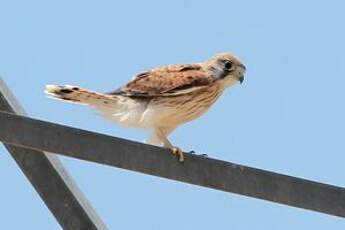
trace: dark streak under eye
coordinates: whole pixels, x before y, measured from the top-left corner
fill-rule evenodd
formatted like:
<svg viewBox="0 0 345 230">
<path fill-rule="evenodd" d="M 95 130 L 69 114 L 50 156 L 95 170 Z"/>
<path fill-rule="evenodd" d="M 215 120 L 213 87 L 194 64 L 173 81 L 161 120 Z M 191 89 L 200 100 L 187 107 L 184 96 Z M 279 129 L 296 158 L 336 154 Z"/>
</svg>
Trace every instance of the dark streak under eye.
<svg viewBox="0 0 345 230">
<path fill-rule="evenodd" d="M 221 79 L 225 78 L 231 71 L 227 70 L 223 70 L 222 74 L 220 76 Z"/>
<path fill-rule="evenodd" d="M 78 87 L 74 87 L 71 89 L 75 90 L 79 90 L 79 88 Z"/>
</svg>

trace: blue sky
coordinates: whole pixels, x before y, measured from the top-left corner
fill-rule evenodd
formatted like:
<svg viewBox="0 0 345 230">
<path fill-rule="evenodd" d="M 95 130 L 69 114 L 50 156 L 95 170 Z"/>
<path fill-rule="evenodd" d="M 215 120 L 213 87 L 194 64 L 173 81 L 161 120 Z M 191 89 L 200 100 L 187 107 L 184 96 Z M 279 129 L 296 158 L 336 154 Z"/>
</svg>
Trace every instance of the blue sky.
<svg viewBox="0 0 345 230">
<path fill-rule="evenodd" d="M 136 73 L 152 67 L 173 63 L 190 63 L 203 61 L 218 52 L 230 51 L 240 57 L 247 67 L 245 84 L 229 89 L 205 116 L 178 129 L 170 139 L 185 150 L 194 150 L 224 160 L 345 187 L 344 160 L 345 110 L 344 106 L 345 58 L 344 1 L 211 1 L 73 1 L 12 1 L 0 1 L 0 74 L 32 117 L 139 141 L 143 141 L 147 135 L 144 131 L 122 128 L 105 121 L 88 108 L 47 99 L 42 92 L 46 83 L 72 84 L 100 91 L 109 91 L 122 85 Z M 345 229 L 345 221 L 339 218 L 255 199 L 222 192 L 67 158 L 62 158 L 64 164 L 110 229 L 278 229 Z M 0 173 L 2 180 L 0 195 L 1 226 L 5 229 L 60 229 L 59 225 L 3 147 L 0 147 Z"/>
</svg>

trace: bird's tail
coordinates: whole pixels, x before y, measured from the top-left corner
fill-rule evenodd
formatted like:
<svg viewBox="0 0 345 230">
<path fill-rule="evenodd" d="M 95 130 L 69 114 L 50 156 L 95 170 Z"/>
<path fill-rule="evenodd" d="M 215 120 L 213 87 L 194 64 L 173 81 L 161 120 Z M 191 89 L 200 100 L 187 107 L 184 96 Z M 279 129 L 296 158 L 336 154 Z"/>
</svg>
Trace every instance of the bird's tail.
<svg viewBox="0 0 345 230">
<path fill-rule="evenodd" d="M 112 104 L 116 104 L 117 100 L 114 96 L 96 92 L 81 88 L 76 86 L 66 85 L 61 86 L 57 85 L 46 85 L 45 93 L 49 96 L 55 99 L 59 99 L 68 102 L 83 104 L 90 105 L 96 107 L 106 107 Z"/>
</svg>

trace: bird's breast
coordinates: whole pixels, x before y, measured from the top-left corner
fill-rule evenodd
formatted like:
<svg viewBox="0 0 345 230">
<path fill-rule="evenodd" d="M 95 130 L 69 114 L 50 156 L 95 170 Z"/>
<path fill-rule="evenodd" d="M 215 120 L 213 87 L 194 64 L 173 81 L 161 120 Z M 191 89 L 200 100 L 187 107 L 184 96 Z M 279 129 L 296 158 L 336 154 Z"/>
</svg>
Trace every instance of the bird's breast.
<svg viewBox="0 0 345 230">
<path fill-rule="evenodd" d="M 145 126 L 150 126 L 155 127 L 159 126 L 164 127 L 178 126 L 189 121 L 193 120 L 197 118 L 207 111 L 210 107 L 218 98 L 222 92 L 221 88 L 217 85 L 209 87 L 209 88 L 186 94 L 170 97 L 161 97 L 153 98 L 150 102 L 142 117 L 141 122 Z"/>
</svg>

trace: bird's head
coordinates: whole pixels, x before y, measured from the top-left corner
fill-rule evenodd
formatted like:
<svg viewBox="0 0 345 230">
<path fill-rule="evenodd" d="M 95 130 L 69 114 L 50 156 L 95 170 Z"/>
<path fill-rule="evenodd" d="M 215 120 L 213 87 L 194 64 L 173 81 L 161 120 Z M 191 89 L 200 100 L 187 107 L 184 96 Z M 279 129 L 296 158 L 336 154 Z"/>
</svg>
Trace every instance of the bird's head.
<svg viewBox="0 0 345 230">
<path fill-rule="evenodd" d="M 222 81 L 227 86 L 231 85 L 237 82 L 238 82 L 242 83 L 244 79 L 244 74 L 246 70 L 246 68 L 238 58 L 233 55 L 229 53 L 220 53 L 208 60 L 204 63 L 204 68 L 214 77 Z"/>
</svg>

